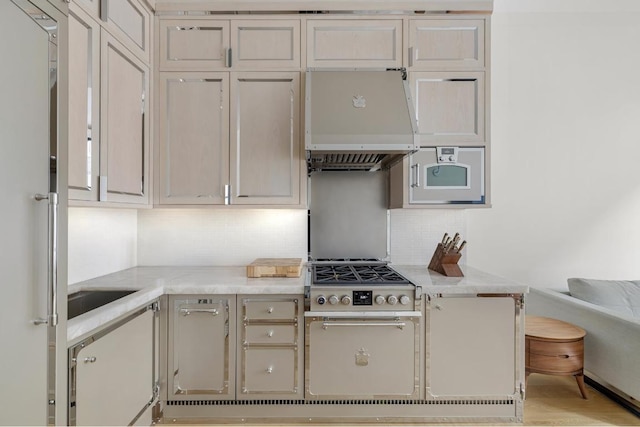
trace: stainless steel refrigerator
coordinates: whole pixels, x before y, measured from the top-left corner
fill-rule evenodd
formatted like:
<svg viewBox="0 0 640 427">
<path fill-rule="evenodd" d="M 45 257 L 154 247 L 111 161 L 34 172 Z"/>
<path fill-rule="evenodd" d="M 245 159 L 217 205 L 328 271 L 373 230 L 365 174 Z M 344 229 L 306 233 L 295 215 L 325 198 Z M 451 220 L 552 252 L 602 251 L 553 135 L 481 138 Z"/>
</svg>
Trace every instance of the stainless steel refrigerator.
<svg viewBox="0 0 640 427">
<path fill-rule="evenodd" d="M 45 0 L 1 0 L 0 5 L 0 209 L 0 299 L 2 306 L 0 317 L 0 425 L 40 425 L 65 423 L 66 401 L 65 391 L 66 313 L 66 274 L 66 178 L 57 172 L 66 170 L 65 157 L 66 84 L 59 65 L 64 64 L 64 49 L 59 49 L 66 41 L 66 16 Z"/>
</svg>

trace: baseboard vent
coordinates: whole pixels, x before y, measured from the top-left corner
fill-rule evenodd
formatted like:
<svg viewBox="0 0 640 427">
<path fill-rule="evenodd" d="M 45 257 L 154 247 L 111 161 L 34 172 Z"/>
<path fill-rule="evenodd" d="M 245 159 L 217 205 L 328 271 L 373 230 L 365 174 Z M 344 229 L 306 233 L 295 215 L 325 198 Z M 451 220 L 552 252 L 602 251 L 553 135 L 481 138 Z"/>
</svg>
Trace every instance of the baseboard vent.
<svg viewBox="0 0 640 427">
<path fill-rule="evenodd" d="M 393 399 L 387 400 L 387 399 L 341 400 L 288 400 L 282 399 L 262 400 L 254 399 L 252 400 L 191 400 L 187 401 L 179 400 L 171 400 L 166 402 L 167 406 L 240 406 L 263 405 L 512 405 L 515 403 L 514 399 L 441 399 L 429 400 L 417 399 L 411 400 Z"/>
</svg>

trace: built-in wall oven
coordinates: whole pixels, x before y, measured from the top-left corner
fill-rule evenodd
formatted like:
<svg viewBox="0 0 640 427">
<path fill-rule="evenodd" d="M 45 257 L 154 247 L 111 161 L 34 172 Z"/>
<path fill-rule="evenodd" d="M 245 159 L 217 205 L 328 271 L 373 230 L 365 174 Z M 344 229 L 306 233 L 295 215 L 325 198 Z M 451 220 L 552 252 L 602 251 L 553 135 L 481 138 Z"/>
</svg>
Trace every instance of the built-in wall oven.
<svg viewBox="0 0 640 427">
<path fill-rule="evenodd" d="M 420 397 L 420 363 L 421 327 L 420 294 L 412 283 L 393 269 L 388 262 L 388 247 L 389 218 L 387 206 L 388 173 L 384 171 L 367 172 L 359 171 L 324 171 L 312 173 L 310 180 L 310 263 L 306 293 L 305 328 L 305 398 L 323 400 L 380 399 L 416 399 Z"/>
</svg>

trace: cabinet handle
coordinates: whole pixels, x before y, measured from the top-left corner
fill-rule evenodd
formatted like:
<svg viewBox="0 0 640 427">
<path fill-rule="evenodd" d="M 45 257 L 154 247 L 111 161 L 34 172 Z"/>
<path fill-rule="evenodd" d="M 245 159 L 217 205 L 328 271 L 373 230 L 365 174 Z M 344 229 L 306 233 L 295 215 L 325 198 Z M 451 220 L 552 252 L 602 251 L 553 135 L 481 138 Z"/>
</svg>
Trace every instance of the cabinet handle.
<svg viewBox="0 0 640 427">
<path fill-rule="evenodd" d="M 97 360 L 98 359 L 94 356 L 90 356 L 92 357 L 85 357 L 83 360 L 85 364 L 88 363 L 95 363 Z"/>
<path fill-rule="evenodd" d="M 224 205 L 228 205 L 230 204 L 231 194 L 231 185 L 227 184 L 225 184 L 224 189 Z"/>
<path fill-rule="evenodd" d="M 411 166 L 412 171 L 411 172 L 411 182 L 410 186 L 413 188 L 419 187 L 420 185 L 420 175 L 419 168 L 420 170 L 420 165 L 421 164 L 417 163 Z"/>
<path fill-rule="evenodd" d="M 107 22 L 108 20 L 108 1 L 110 0 L 101 0 L 100 5 L 100 18 L 102 21 Z"/>
<path fill-rule="evenodd" d="M 32 321 L 36 325 L 42 325 L 47 324 L 50 326 L 56 326 L 58 323 L 58 317 L 56 308 L 57 292 L 57 224 L 58 194 L 54 192 L 46 194 L 36 194 L 34 197 L 36 201 L 48 200 L 48 256 L 47 279 L 47 317 Z"/>
<path fill-rule="evenodd" d="M 268 336 L 266 337 L 273 337 L 274 333 L 274 331 L 273 330 L 269 330 L 266 335 Z"/>
<path fill-rule="evenodd" d="M 226 48 L 225 51 L 225 65 L 227 68 L 231 68 L 232 66 L 232 49 L 230 48 Z"/>
<path fill-rule="evenodd" d="M 274 308 L 272 307 L 270 307 L 267 309 L 267 314 L 268 312 L 270 314 L 274 312 Z"/>
<path fill-rule="evenodd" d="M 266 369 L 266 373 L 269 374 L 271 374 L 273 372 L 273 368 L 274 367 L 270 366 Z"/>
<path fill-rule="evenodd" d="M 408 51 L 409 67 L 412 67 L 414 62 L 413 59 L 414 52 L 414 48 L 409 46 Z"/>
<path fill-rule="evenodd" d="M 180 313 L 184 316 L 187 316 L 193 313 L 209 313 L 213 315 L 213 316 L 217 316 L 220 312 L 216 309 L 199 309 L 195 308 L 191 309 L 182 308 L 184 309 L 180 309 Z"/>
<path fill-rule="evenodd" d="M 394 321 L 392 322 L 355 322 L 322 322 L 322 329 L 326 330 L 330 327 L 384 327 L 388 326 L 397 327 L 398 329 L 402 329 L 406 326 L 405 322 Z"/>
</svg>

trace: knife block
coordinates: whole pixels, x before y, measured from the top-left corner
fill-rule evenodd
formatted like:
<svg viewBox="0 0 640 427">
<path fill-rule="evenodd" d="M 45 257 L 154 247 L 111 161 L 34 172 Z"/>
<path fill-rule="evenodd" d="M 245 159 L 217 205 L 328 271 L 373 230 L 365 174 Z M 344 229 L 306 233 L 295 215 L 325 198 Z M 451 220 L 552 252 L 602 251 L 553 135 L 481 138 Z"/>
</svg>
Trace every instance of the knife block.
<svg viewBox="0 0 640 427">
<path fill-rule="evenodd" d="M 449 277 L 464 277 L 464 275 L 458 264 L 459 259 L 461 258 L 461 254 L 459 252 L 451 253 L 444 253 L 444 246 L 442 243 L 438 243 L 428 267 L 428 269 L 439 273 Z"/>
</svg>

